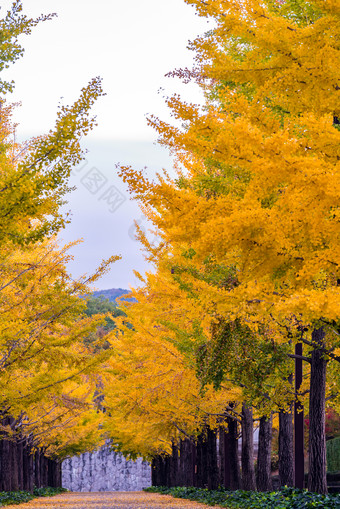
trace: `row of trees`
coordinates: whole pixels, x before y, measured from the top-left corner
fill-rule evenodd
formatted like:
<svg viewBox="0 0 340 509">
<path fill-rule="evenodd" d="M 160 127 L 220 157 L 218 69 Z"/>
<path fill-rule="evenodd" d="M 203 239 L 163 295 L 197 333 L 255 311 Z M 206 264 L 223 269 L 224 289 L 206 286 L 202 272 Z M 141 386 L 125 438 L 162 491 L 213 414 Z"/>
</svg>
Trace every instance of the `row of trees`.
<svg viewBox="0 0 340 509">
<path fill-rule="evenodd" d="M 9 436 L 6 440 L 6 436 L 3 432 L 0 444 L 0 488 L 2 492 L 7 491 L 16 491 L 20 490 L 29 491 L 33 491 L 34 487 L 38 488 L 43 487 L 62 487 L 61 462 L 56 458 L 52 458 L 45 455 L 45 450 L 34 445 L 34 436 L 24 436 L 17 432 L 14 436 Z M 9 426 L 13 428 L 15 419 L 6 417 L 1 422 L 2 426 Z"/>
<path fill-rule="evenodd" d="M 103 262 L 94 276 L 74 282 L 65 269 L 70 246 L 60 247 L 54 237 L 67 219 L 59 211 L 68 189 L 70 169 L 81 160 L 80 138 L 95 125 L 88 110 L 102 94 L 100 78 L 92 79 L 73 106 L 61 106 L 54 130 L 23 145 L 14 144 L 9 105 L 2 101 L 0 124 L 0 326 L 1 444 L 28 439 L 31 454 L 42 450 L 45 457 L 57 458 L 91 449 L 108 437 L 123 453 L 154 459 L 154 482 L 160 482 L 165 464 L 173 483 L 188 464 L 186 481 L 214 487 L 218 478 L 213 445 L 217 430 L 224 445 L 224 477 L 226 486 L 270 490 L 270 454 L 272 425 L 279 430 L 279 469 L 281 484 L 294 485 L 294 465 L 292 408 L 295 403 L 295 423 L 300 420 L 299 405 L 309 412 L 309 490 L 326 493 L 325 410 L 326 400 L 335 409 L 339 409 L 339 262 L 339 140 L 339 0 L 243 0 L 185 0 L 196 7 L 198 15 L 214 18 L 214 28 L 191 43 L 197 59 L 194 70 L 178 70 L 173 75 L 198 83 L 206 97 L 204 106 L 185 103 L 177 95 L 167 99 L 176 125 L 169 125 L 152 116 L 149 121 L 159 133 L 159 141 L 174 153 L 176 177 L 161 173 L 153 180 L 127 166 L 119 171 L 161 242 L 153 246 L 141 230 L 138 235 L 155 270 L 141 277 L 141 286 L 133 291 L 134 300 L 121 305 L 126 315 L 114 318 L 115 328 L 101 317 L 85 311 L 89 287 L 115 258 Z M 31 20 L 21 14 L 21 2 L 17 0 L 0 24 L 0 70 L 22 54 L 17 37 L 52 16 Z M 259 449 L 256 478 L 252 440 L 254 420 L 259 428 Z M 294 379 L 294 361 L 304 361 L 303 377 Z M 238 467 L 237 438 L 242 431 L 242 469 Z M 203 465 L 209 466 L 210 476 L 203 480 Z M 2 94 L 13 86 L 1 81 Z M 296 448 L 303 443 L 301 437 L 295 438 Z"/>
<path fill-rule="evenodd" d="M 48 133 L 21 144 L 15 142 L 14 129 L 11 119 L 13 106 L 6 102 L 6 94 L 12 90 L 13 83 L 0 81 L 0 289 L 0 490 L 8 490 L 22 488 L 31 490 L 34 485 L 60 485 L 60 461 L 67 455 L 91 449 L 103 441 L 99 427 L 100 420 L 99 403 L 96 397 L 98 390 L 98 373 L 107 353 L 96 346 L 97 337 L 86 346 L 84 338 L 93 337 L 99 325 L 104 323 L 103 315 L 87 316 L 85 297 L 90 291 L 90 285 L 104 273 L 115 258 L 103 262 L 94 275 L 75 280 L 67 272 L 66 265 L 70 257 L 69 251 L 73 244 L 62 246 L 58 243 L 56 235 L 69 219 L 59 210 L 69 189 L 68 182 L 71 169 L 84 158 L 80 141 L 96 124 L 90 113 L 91 106 L 102 95 L 101 78 L 94 78 L 81 91 L 79 99 L 71 106 L 60 106 L 55 125 Z M 49 22 L 54 15 L 41 16 L 37 19 L 30 19 L 23 15 L 21 1 L 16 0 L 0 22 L 0 71 L 4 70 L 24 53 L 18 38 L 29 33 L 39 22 Z"/>
<path fill-rule="evenodd" d="M 141 277 L 141 286 L 132 292 L 137 302 L 123 304 L 127 318 L 118 319 L 119 331 L 107 336 L 113 349 L 104 378 L 105 405 L 109 412 L 106 427 L 114 442 L 126 453 L 148 456 L 169 455 L 185 438 L 197 444 L 204 429 L 227 429 L 226 416 L 242 427 L 243 460 L 242 465 L 243 488 L 255 489 L 252 441 L 253 418 L 259 425 L 261 454 L 258 461 L 258 489 L 269 489 L 265 482 L 269 465 L 272 422 L 279 431 L 279 469 L 282 484 L 294 485 L 293 421 L 292 408 L 295 403 L 297 423 L 303 406 L 309 414 L 309 490 L 326 494 L 325 405 L 339 409 L 340 224 L 339 220 L 340 160 L 339 60 L 340 0 L 243 0 L 187 0 L 200 16 L 213 18 L 214 28 L 190 44 L 196 55 L 194 70 L 176 70 L 173 75 L 197 83 L 206 95 L 203 107 L 188 103 L 176 95 L 166 100 L 174 118 L 174 126 L 150 116 L 149 123 L 158 131 L 160 143 L 169 148 L 175 159 L 176 177 L 160 172 L 153 181 L 130 167 L 121 167 L 120 175 L 150 221 L 160 243 L 153 246 L 141 230 L 138 235 L 155 270 Z M 294 380 L 294 361 L 304 361 L 302 380 Z M 301 437 L 295 438 L 296 448 L 302 443 Z"/>
</svg>

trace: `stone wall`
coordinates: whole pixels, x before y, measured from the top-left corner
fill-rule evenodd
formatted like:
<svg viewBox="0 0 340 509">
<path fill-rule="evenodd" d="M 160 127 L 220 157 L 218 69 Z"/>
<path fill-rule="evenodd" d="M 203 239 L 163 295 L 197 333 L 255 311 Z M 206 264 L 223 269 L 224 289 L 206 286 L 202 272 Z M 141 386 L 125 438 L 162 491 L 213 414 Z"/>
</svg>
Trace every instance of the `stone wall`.
<svg viewBox="0 0 340 509">
<path fill-rule="evenodd" d="M 104 447 L 93 453 L 87 453 L 65 460 L 62 465 L 62 486 L 72 491 L 88 492 L 105 491 L 138 491 L 145 487 L 151 486 L 151 467 L 149 463 L 143 461 L 140 458 L 135 461 L 127 460 L 120 454 L 113 451 L 106 447 Z"/>
</svg>

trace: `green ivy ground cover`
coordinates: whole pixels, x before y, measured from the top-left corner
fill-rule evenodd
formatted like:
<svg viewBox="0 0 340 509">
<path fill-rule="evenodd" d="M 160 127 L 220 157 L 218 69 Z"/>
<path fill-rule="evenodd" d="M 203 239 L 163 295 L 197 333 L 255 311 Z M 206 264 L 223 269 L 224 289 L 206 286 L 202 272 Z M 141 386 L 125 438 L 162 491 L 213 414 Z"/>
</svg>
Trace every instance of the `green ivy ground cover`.
<svg viewBox="0 0 340 509">
<path fill-rule="evenodd" d="M 33 493 L 24 491 L 8 492 L 0 492 L 0 507 L 9 505 L 14 504 L 20 504 L 31 500 L 38 497 L 42 497 L 51 496 L 67 491 L 67 490 L 63 488 L 58 488 L 47 487 L 43 488 L 34 488 Z"/>
<path fill-rule="evenodd" d="M 329 440 L 326 442 L 327 448 L 327 466 L 328 470 L 332 472 L 339 471 L 340 469 L 340 437 L 336 437 L 336 438 Z"/>
<path fill-rule="evenodd" d="M 208 505 L 217 505 L 231 509 L 307 509 L 311 508 L 334 509 L 340 509 L 340 494 L 321 495 L 304 490 L 300 490 L 285 487 L 281 491 L 273 492 L 249 492 L 240 490 L 236 491 L 229 491 L 224 489 L 214 490 L 210 490 L 192 487 L 177 487 L 173 488 L 161 487 L 152 487 L 144 489 L 145 491 L 171 495 L 177 498 L 181 498 L 193 500 L 204 503 Z"/>
</svg>

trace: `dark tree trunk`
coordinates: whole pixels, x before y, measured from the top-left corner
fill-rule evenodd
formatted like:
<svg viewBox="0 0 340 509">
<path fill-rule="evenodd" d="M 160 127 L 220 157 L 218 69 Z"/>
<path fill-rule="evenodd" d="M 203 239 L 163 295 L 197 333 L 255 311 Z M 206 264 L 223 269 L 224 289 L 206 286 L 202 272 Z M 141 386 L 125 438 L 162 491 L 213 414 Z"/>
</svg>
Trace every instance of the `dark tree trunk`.
<svg viewBox="0 0 340 509">
<path fill-rule="evenodd" d="M 39 449 L 35 452 L 34 463 L 35 469 L 34 467 L 35 475 L 35 486 L 38 488 L 42 487 L 41 480 L 41 455 L 40 449 Z"/>
<path fill-rule="evenodd" d="M 168 486 L 167 464 L 167 458 L 162 456 L 160 458 L 160 485 L 164 486 Z"/>
<path fill-rule="evenodd" d="M 195 447 L 192 441 L 188 439 L 181 440 L 180 449 L 180 459 L 182 482 L 182 486 L 194 486 L 195 481 L 194 478 L 195 465 L 194 463 L 195 459 L 194 448 Z"/>
<path fill-rule="evenodd" d="M 228 429 L 229 456 L 230 474 L 230 490 L 237 490 L 241 488 L 241 476 L 239 459 L 238 450 L 238 444 L 237 421 L 231 417 L 227 417 Z"/>
<path fill-rule="evenodd" d="M 57 487 L 61 488 L 62 486 L 62 463 L 58 461 L 57 464 Z"/>
<path fill-rule="evenodd" d="M 51 459 L 48 459 L 48 486 L 53 487 L 57 487 L 56 476 L 56 461 Z"/>
<path fill-rule="evenodd" d="M 33 455 L 31 452 L 30 442 L 28 438 L 26 438 L 23 450 L 23 480 L 24 490 L 32 492 L 33 488 L 34 481 L 33 476 L 34 471 L 33 464 Z"/>
<path fill-rule="evenodd" d="M 219 438 L 218 443 L 218 458 L 219 478 L 219 484 L 220 486 L 224 486 L 224 431 L 223 427 L 220 427 L 219 430 L 218 434 Z"/>
<path fill-rule="evenodd" d="M 18 491 L 19 487 L 18 470 L 17 442 L 17 437 L 15 431 L 16 431 L 15 427 L 16 423 L 15 419 L 13 417 L 9 417 L 7 421 L 9 426 L 13 432 L 13 435 L 10 439 L 8 445 L 9 450 L 8 451 L 8 455 L 7 460 L 10 479 L 10 491 Z"/>
<path fill-rule="evenodd" d="M 41 451 L 40 456 L 40 460 L 39 464 L 40 466 L 40 473 L 41 485 L 42 487 L 46 487 L 48 483 L 47 478 L 48 470 L 47 459 L 44 455 L 44 453 L 45 452 Z"/>
<path fill-rule="evenodd" d="M 293 426 L 292 411 L 285 412 L 280 410 L 279 415 L 279 468 L 280 486 L 294 486 L 294 464 L 293 441 Z"/>
<path fill-rule="evenodd" d="M 7 433 L 3 432 L 0 436 L 0 458 L 1 462 L 0 467 L 0 473 L 1 491 L 11 491 L 11 467 L 12 459 L 10 443 L 7 439 Z M 8 426 L 10 423 L 10 419 L 7 417 L 2 417 L 1 422 L 2 426 Z"/>
<path fill-rule="evenodd" d="M 2 491 L 11 491 L 11 474 L 10 470 L 11 466 L 9 459 L 10 459 L 10 442 L 4 438 L 1 442 L 1 471 Z"/>
<path fill-rule="evenodd" d="M 221 466 L 222 484 L 225 488 L 230 489 L 231 482 L 230 461 L 230 444 L 229 435 L 226 431 L 225 428 L 221 428 L 220 435 L 220 444 Z"/>
<path fill-rule="evenodd" d="M 272 418 L 268 418 L 264 416 L 260 419 L 259 438 L 258 450 L 257 473 L 257 487 L 258 491 L 271 491 L 272 487 L 271 476 L 271 451 L 272 429 Z"/>
<path fill-rule="evenodd" d="M 252 408 L 247 406 L 243 403 L 242 410 L 242 454 L 241 458 L 242 464 L 242 489 L 248 491 L 255 491 L 256 489 L 254 462 L 253 428 L 253 415 Z"/>
<path fill-rule="evenodd" d="M 18 461 L 17 442 L 14 438 L 10 443 L 11 465 L 11 491 L 18 491 L 19 489 L 19 480 Z"/>
<path fill-rule="evenodd" d="M 172 444 L 172 452 L 170 468 L 170 485 L 171 487 L 183 485 L 181 484 L 181 474 L 178 467 L 179 467 L 179 463 L 178 448 L 175 444 Z"/>
<path fill-rule="evenodd" d="M 218 489 L 218 479 L 217 456 L 217 451 L 216 434 L 213 430 L 208 427 L 207 432 L 207 468 L 208 480 L 207 478 L 208 489 L 213 490 Z"/>
<path fill-rule="evenodd" d="M 189 485 L 191 486 L 195 486 L 196 484 L 196 445 L 191 439 L 190 442 L 190 462 L 191 460 L 190 467 L 190 481 Z"/>
<path fill-rule="evenodd" d="M 19 437 L 17 445 L 18 469 L 18 482 L 19 490 L 23 490 L 23 445 L 23 441 L 22 437 Z"/>
<path fill-rule="evenodd" d="M 151 480 L 152 486 L 159 486 L 162 484 L 158 481 L 160 481 L 160 458 L 161 457 L 157 456 L 152 459 L 151 468 Z"/>
<path fill-rule="evenodd" d="M 322 494 L 327 494 L 326 465 L 326 451 L 325 428 L 325 400 L 326 378 L 326 372 L 327 362 L 321 349 L 323 347 L 325 335 L 323 328 L 313 329 L 312 336 L 312 341 L 317 345 L 312 352 L 311 359 L 309 418 L 309 465 L 308 490 Z"/>
<path fill-rule="evenodd" d="M 207 476 L 207 446 L 206 437 L 202 434 L 200 434 L 197 440 L 197 486 L 203 488 L 207 488 L 208 481 Z"/>
<path fill-rule="evenodd" d="M 171 457 L 172 456 L 167 456 L 164 458 L 165 472 L 165 477 L 166 481 L 165 485 L 169 487 L 171 487 L 170 475 Z"/>
<path fill-rule="evenodd" d="M 304 489 L 304 416 L 303 407 L 298 398 L 298 394 L 301 387 L 303 374 L 302 359 L 301 357 L 303 353 L 303 347 L 302 343 L 297 343 L 295 346 L 295 353 L 297 357 L 295 360 L 295 388 L 296 400 L 294 406 L 294 482 L 294 486 L 300 489 Z"/>
</svg>

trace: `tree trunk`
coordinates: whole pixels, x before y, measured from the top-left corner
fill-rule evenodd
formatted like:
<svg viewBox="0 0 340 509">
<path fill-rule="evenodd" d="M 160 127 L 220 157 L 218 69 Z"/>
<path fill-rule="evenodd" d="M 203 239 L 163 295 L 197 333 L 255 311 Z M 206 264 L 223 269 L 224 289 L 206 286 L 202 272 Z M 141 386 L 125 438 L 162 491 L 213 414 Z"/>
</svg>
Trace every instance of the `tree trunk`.
<svg viewBox="0 0 340 509">
<path fill-rule="evenodd" d="M 61 488 L 62 486 L 62 464 L 59 460 L 57 463 L 57 487 Z"/>
<path fill-rule="evenodd" d="M 224 427 L 220 429 L 220 444 L 221 478 L 221 483 L 225 488 L 230 489 L 230 458 L 229 435 Z"/>
<path fill-rule="evenodd" d="M 31 454 L 30 439 L 26 438 L 23 451 L 23 480 L 24 490 L 32 492 L 34 483 L 33 475 L 34 471 L 33 464 L 33 454 Z"/>
<path fill-rule="evenodd" d="M 239 458 L 238 454 L 237 421 L 229 416 L 227 417 L 228 427 L 228 444 L 229 454 L 230 476 L 230 490 L 236 490 L 241 489 L 241 476 Z"/>
<path fill-rule="evenodd" d="M 207 462 L 208 486 L 207 486 L 209 490 L 214 490 L 218 488 L 218 479 L 217 456 L 217 450 L 216 437 L 216 433 L 208 427 L 207 432 Z"/>
<path fill-rule="evenodd" d="M 18 455 L 17 440 L 13 438 L 14 439 L 10 442 L 11 464 L 11 491 L 18 491 L 19 489 L 19 481 L 18 460 Z"/>
<path fill-rule="evenodd" d="M 42 486 L 41 481 L 41 468 L 40 464 L 41 456 L 41 452 L 39 448 L 35 453 L 34 460 L 35 469 L 34 467 L 35 475 L 35 485 L 38 489 L 39 488 Z"/>
<path fill-rule="evenodd" d="M 303 369 L 302 358 L 298 358 L 303 355 L 303 347 L 302 343 L 297 343 L 295 346 L 295 352 L 296 356 L 295 363 L 295 388 L 296 400 L 294 406 L 294 486 L 300 489 L 304 489 L 304 417 L 303 406 L 297 397 L 300 390 L 303 378 Z"/>
<path fill-rule="evenodd" d="M 325 427 L 325 400 L 326 378 L 326 372 L 327 362 L 321 349 L 324 344 L 324 340 L 325 334 L 323 328 L 313 329 L 312 336 L 312 341 L 318 345 L 313 349 L 311 357 L 310 392 L 309 415 L 309 465 L 308 490 L 322 494 L 327 494 L 326 465 L 326 450 Z"/>
<path fill-rule="evenodd" d="M 242 489 L 248 491 L 255 491 L 256 487 L 254 463 L 254 456 L 253 433 L 253 415 L 252 408 L 247 406 L 243 402 L 242 411 L 242 454 L 241 458 L 242 464 Z"/>
<path fill-rule="evenodd" d="M 192 441 L 188 439 L 181 440 L 180 451 L 180 455 L 181 473 L 183 486 L 194 486 L 194 463 L 195 457 L 193 447 L 194 449 L 194 445 Z"/>
<path fill-rule="evenodd" d="M 174 444 L 172 444 L 172 452 L 170 468 L 170 486 L 172 487 L 181 485 L 181 476 L 179 467 L 179 463 L 182 459 L 178 457 L 178 447 Z"/>
<path fill-rule="evenodd" d="M 8 440 L 4 439 L 1 442 L 1 457 L 1 475 L 2 487 L 2 491 L 11 491 L 11 464 L 9 460 L 10 458 L 10 444 Z"/>
<path fill-rule="evenodd" d="M 42 487 L 46 487 L 48 483 L 47 477 L 48 473 L 48 464 L 47 459 L 44 454 L 44 453 L 43 449 L 41 452 L 40 461 L 40 471 L 41 485 Z"/>
<path fill-rule="evenodd" d="M 197 441 L 197 486 L 203 488 L 207 488 L 208 481 L 207 474 L 207 448 L 206 437 L 202 434 L 200 434 Z"/>
<path fill-rule="evenodd" d="M 279 412 L 279 468 L 280 486 L 294 486 L 294 463 L 293 440 L 293 426 L 292 411 L 285 412 L 283 410 Z"/>
<path fill-rule="evenodd" d="M 151 480 L 152 486 L 159 486 L 161 485 L 160 480 L 160 456 L 157 456 L 152 459 L 151 470 Z"/>
<path fill-rule="evenodd" d="M 169 487 L 171 487 L 170 475 L 171 465 L 171 456 L 167 455 L 164 459 L 165 471 L 165 475 L 166 481 L 165 485 Z"/>
<path fill-rule="evenodd" d="M 57 472 L 56 465 L 57 467 L 56 461 L 52 459 L 48 459 L 48 486 L 56 488 L 57 486 L 56 476 Z"/>
<path fill-rule="evenodd" d="M 18 464 L 18 480 L 19 490 L 23 490 L 23 443 L 23 439 L 20 435 L 17 445 L 17 454 L 18 460 L 17 458 Z"/>
<path fill-rule="evenodd" d="M 258 450 L 257 473 L 257 487 L 258 491 L 271 491 L 272 487 L 271 476 L 271 451 L 272 429 L 272 417 L 268 418 L 264 416 L 260 419 L 259 438 Z"/>
<path fill-rule="evenodd" d="M 222 425 L 219 429 L 219 440 L 218 444 L 219 444 L 218 458 L 219 464 L 218 462 L 219 468 L 219 485 L 224 486 L 225 475 L 224 470 L 225 467 L 224 462 L 224 435 L 225 431 Z"/>
</svg>

